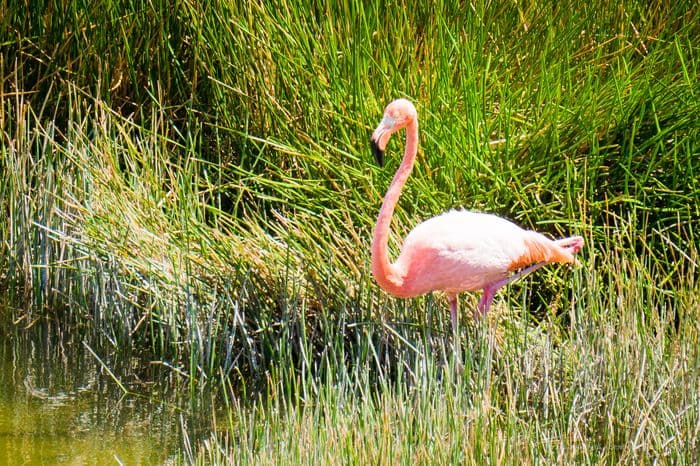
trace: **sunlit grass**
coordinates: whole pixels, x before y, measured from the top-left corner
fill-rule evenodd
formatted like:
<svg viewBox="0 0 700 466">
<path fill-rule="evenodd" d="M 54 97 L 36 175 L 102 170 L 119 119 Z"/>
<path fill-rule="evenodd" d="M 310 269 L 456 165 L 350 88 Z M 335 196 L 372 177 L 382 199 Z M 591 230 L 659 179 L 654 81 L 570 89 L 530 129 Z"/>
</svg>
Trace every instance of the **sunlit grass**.
<svg viewBox="0 0 700 466">
<path fill-rule="evenodd" d="M 19 310 L 11 317 L 26 327 L 48 316 L 88 330 L 106 352 L 137 346 L 174 372 L 191 399 L 211 388 L 227 411 L 210 440 L 183 449 L 191 461 L 330 462 L 380 463 L 413 462 L 642 462 L 660 458 L 679 463 L 697 463 L 698 423 L 698 229 L 700 189 L 697 7 L 686 2 L 658 5 L 630 1 L 613 8 L 603 2 L 548 5 L 482 2 L 410 6 L 355 1 L 323 7 L 304 3 L 234 2 L 122 5 L 105 0 L 83 8 L 66 1 L 50 4 L 54 11 L 28 13 L 23 3 L 8 4 L 0 34 L 1 131 L 0 238 L 0 287 Z M 366 141 L 387 102 L 403 95 L 417 105 L 421 128 L 420 158 L 401 199 L 392 225 L 396 242 L 420 220 L 456 207 L 493 212 L 553 236 L 580 234 L 587 239 L 580 270 L 552 266 L 500 293 L 490 320 L 474 326 L 467 316 L 477 297 L 463 296 L 462 373 L 455 372 L 445 299 L 438 295 L 404 301 L 387 296 L 370 280 L 368 251 L 372 225 L 401 153 L 401 137 L 390 143 L 386 170 L 373 166 Z"/>
<path fill-rule="evenodd" d="M 601 287 L 595 270 L 580 271 L 575 278 L 597 285 L 580 288 L 568 311 L 568 325 L 552 317 L 533 327 L 500 307 L 487 321 L 469 331 L 461 345 L 466 368 L 461 373 L 442 359 L 451 352 L 450 344 L 412 341 L 417 350 L 405 348 L 393 362 L 399 367 L 390 382 L 387 378 L 372 379 L 363 358 L 356 358 L 347 370 L 327 361 L 329 375 L 320 381 L 311 374 L 282 368 L 270 377 L 267 391 L 250 406 L 234 398 L 229 399 L 230 424 L 204 443 L 197 461 L 202 463 L 304 464 L 341 461 L 354 464 L 481 464 L 488 462 L 514 464 L 631 463 L 661 460 L 676 464 L 694 464 L 697 460 L 697 427 L 700 414 L 698 332 L 697 320 L 683 318 L 674 330 L 673 309 L 697 309 L 697 293 L 681 293 L 670 307 L 662 299 L 651 305 L 640 300 L 638 286 L 644 286 L 643 265 L 640 261 L 627 262 L 617 251 L 609 255 L 614 272 Z M 392 335 L 378 325 L 367 328 L 357 343 L 370 349 L 377 346 L 374 339 Z"/>
</svg>

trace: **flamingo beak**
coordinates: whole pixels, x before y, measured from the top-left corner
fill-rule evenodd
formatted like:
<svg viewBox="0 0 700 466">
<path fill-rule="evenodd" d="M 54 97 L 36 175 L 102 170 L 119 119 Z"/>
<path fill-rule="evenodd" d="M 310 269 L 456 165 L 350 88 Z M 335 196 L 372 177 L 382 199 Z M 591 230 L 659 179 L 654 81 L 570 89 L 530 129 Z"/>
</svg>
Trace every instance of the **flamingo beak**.
<svg viewBox="0 0 700 466">
<path fill-rule="evenodd" d="M 376 140 L 372 138 L 371 141 L 372 150 L 374 158 L 377 164 L 381 167 L 383 167 L 384 163 L 384 150 L 380 149 L 379 144 Z"/>
<path fill-rule="evenodd" d="M 372 150 L 375 160 L 380 167 L 383 167 L 384 163 L 384 152 L 389 139 L 395 128 L 396 119 L 385 116 L 373 133 L 371 139 Z"/>
</svg>

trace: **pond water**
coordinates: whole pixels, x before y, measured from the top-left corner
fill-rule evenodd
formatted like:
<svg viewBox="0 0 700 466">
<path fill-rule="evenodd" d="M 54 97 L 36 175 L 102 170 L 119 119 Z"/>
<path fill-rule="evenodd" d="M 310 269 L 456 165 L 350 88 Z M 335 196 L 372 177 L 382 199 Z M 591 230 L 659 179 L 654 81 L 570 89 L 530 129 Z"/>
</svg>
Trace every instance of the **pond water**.
<svg viewBox="0 0 700 466">
<path fill-rule="evenodd" d="M 0 463 L 9 465 L 82 464 L 173 464 L 183 459 L 180 452 L 182 424 L 190 431 L 191 418 L 171 405 L 151 398 L 162 400 L 175 396 L 166 383 L 158 384 L 151 381 L 161 378 L 155 371 L 163 371 L 162 367 L 132 356 L 119 358 L 107 351 L 98 351 L 88 347 L 83 341 L 47 323 L 35 323 L 31 325 L 0 323 Z M 114 372 L 116 378 L 132 392 L 148 396 L 125 395 L 105 366 Z M 0 322 L 7 320 L 0 307 Z"/>
</svg>

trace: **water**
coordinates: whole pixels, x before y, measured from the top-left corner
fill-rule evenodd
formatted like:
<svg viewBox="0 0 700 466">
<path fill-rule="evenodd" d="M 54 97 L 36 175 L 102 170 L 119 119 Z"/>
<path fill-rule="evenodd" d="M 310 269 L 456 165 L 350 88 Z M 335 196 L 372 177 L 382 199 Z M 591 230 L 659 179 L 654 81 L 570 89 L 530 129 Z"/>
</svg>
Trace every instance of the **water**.
<svg viewBox="0 0 700 466">
<path fill-rule="evenodd" d="M 16 325 L 0 323 L 0 465 L 93 464 L 126 464 L 130 465 L 171 464 L 178 462 L 178 448 L 180 444 L 181 421 L 189 425 L 189 418 L 171 405 L 150 399 L 156 398 L 163 400 L 174 393 L 162 379 L 163 368 L 135 356 L 116 356 L 116 351 L 108 349 L 94 350 L 120 381 L 131 391 L 148 396 L 126 396 L 102 365 L 77 336 L 50 324 L 39 322 L 26 329 L 26 322 Z M 7 314 L 0 306 L 0 322 L 8 320 Z"/>
</svg>

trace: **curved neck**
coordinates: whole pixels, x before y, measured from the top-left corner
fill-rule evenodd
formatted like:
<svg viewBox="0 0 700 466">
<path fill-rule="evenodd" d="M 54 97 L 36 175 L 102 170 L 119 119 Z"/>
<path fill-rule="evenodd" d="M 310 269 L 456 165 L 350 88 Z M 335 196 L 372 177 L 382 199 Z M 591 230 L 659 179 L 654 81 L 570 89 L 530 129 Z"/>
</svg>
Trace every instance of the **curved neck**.
<svg viewBox="0 0 700 466">
<path fill-rule="evenodd" d="M 388 241 L 391 219 L 402 190 L 411 172 L 416 158 L 418 142 L 418 122 L 414 120 L 406 126 L 406 142 L 403 160 L 395 174 L 384 198 L 375 227 L 371 253 L 371 269 L 377 283 L 384 289 L 393 294 L 399 294 L 403 284 L 403 277 L 406 272 L 390 262 L 388 250 Z"/>
</svg>

